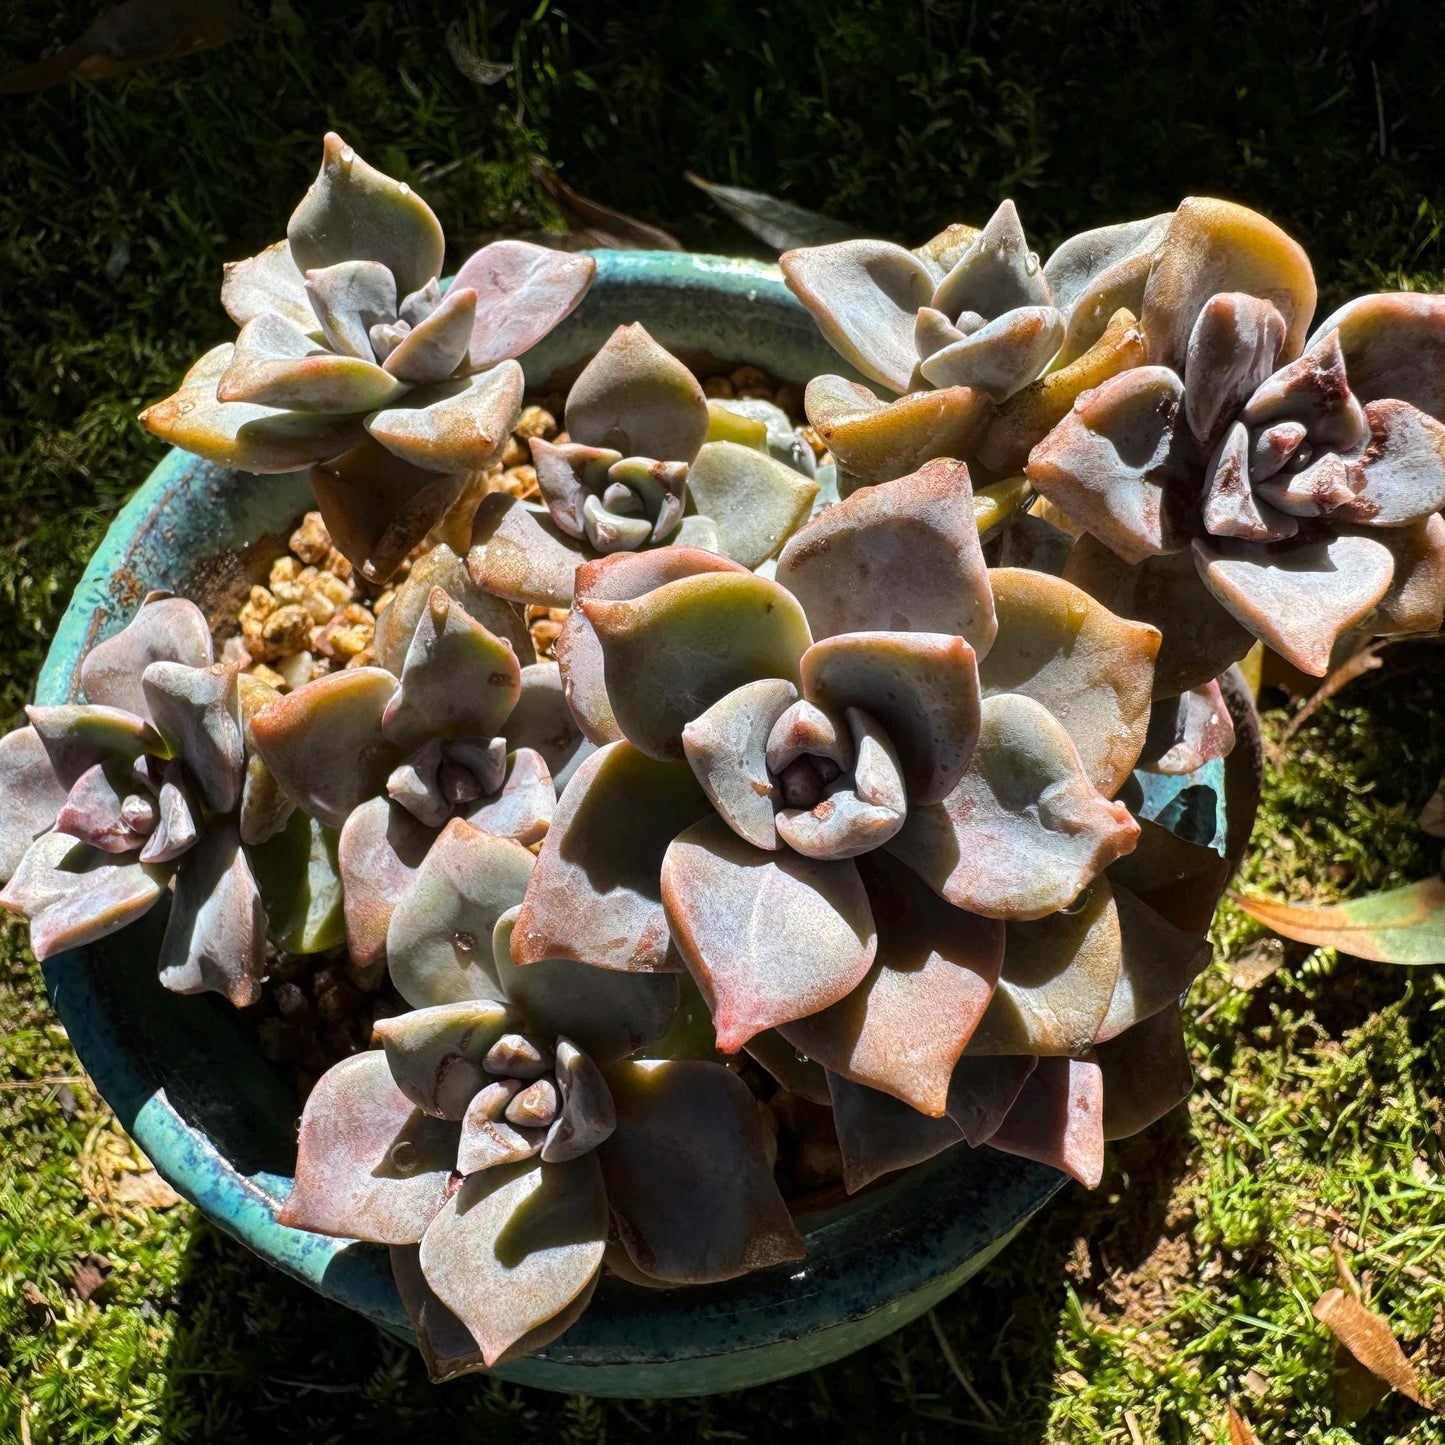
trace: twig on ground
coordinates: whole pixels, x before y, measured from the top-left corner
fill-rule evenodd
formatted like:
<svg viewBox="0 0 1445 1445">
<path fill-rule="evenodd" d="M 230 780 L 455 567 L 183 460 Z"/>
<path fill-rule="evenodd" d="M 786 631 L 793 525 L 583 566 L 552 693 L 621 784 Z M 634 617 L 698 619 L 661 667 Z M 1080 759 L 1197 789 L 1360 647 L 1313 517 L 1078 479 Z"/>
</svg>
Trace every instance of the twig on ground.
<svg viewBox="0 0 1445 1445">
<path fill-rule="evenodd" d="M 973 1403 L 988 1421 L 993 1422 L 996 1418 L 995 1413 L 979 1394 L 958 1359 L 934 1311 L 930 1310 L 928 1314 L 928 1320 L 943 1356 L 951 1371 Z"/>
</svg>

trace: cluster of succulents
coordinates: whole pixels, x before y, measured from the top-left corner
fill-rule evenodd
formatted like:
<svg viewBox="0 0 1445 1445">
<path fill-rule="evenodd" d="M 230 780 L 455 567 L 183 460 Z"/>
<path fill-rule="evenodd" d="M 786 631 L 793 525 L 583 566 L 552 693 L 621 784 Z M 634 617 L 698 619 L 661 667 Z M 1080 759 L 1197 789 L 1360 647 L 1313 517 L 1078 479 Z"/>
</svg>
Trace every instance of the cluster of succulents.
<svg viewBox="0 0 1445 1445">
<path fill-rule="evenodd" d="M 541 1349 L 579 1318 L 605 1269 L 652 1288 L 716 1282 L 801 1257 L 805 1243 L 778 1183 L 772 1091 L 829 1112 L 847 1192 L 952 1148 L 993 1148 L 1099 1182 L 1106 1141 L 1146 1127 L 1189 1090 L 1179 1000 L 1210 955 L 1204 938 L 1230 863 L 1145 815 L 1135 771 L 1189 774 L 1229 752 L 1234 730 L 1216 676 L 1260 637 L 1302 668 L 1321 672 L 1344 632 L 1435 629 L 1445 606 L 1445 393 L 1437 377 L 1445 297 L 1366 296 L 1308 333 L 1316 292 L 1305 253 L 1263 217 L 1217 200 L 1071 238 L 1041 266 L 1009 201 L 980 229 L 956 224 L 918 249 L 852 240 L 786 254 L 783 274 L 855 374 L 815 377 L 804 400 L 829 468 L 770 401 L 715 397 L 639 324 L 619 327 L 575 378 L 560 423 L 528 438 L 537 495 L 482 488 L 524 400 L 520 357 L 582 300 L 593 261 L 505 240 L 483 248 L 444 287 L 441 227 L 423 201 L 328 135 L 321 172 L 276 246 L 227 270 L 222 300 L 241 330 L 144 417 L 152 431 L 238 473 L 309 469 L 321 515 L 305 538 L 318 565 L 337 547 L 356 572 L 288 637 L 268 639 L 259 610 L 221 664 L 199 608 L 159 595 L 85 659 L 82 704 L 40 709 L 0 743 L 0 905 L 26 917 L 41 957 L 102 937 L 169 896 L 160 982 L 249 1004 L 260 995 L 268 949 L 339 952 L 357 988 L 390 988 L 405 1010 L 377 1020 L 371 1047 L 330 1067 L 306 1100 L 286 1224 L 389 1246 L 399 1289 L 439 1378 Z M 293 667 L 285 694 L 241 669 L 291 655 L 349 605 L 366 632 L 332 667 Z M 555 659 L 539 659 L 526 608 L 556 609 Z"/>
</svg>

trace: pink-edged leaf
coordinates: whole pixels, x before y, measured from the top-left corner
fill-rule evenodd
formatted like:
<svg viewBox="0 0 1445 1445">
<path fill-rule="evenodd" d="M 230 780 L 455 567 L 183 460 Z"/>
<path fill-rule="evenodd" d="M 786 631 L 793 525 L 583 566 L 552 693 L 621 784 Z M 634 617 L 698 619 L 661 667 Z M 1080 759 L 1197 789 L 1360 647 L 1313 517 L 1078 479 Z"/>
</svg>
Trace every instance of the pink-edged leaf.
<svg viewBox="0 0 1445 1445">
<path fill-rule="evenodd" d="M 988 1141 L 1001 1125 L 1039 1061 L 1032 1055 L 979 1056 L 966 1054 L 957 1062 L 950 1084 L 947 1103 L 948 1117 L 956 1124 L 971 1147 L 976 1147 Z"/>
<path fill-rule="evenodd" d="M 1211 958 L 1210 944 L 1197 933 L 1179 928 L 1134 895 L 1116 879 L 1110 883 L 1120 931 L 1120 968 L 1107 1013 L 1098 1028 L 1095 1043 L 1112 1039 L 1180 999 Z"/>
<path fill-rule="evenodd" d="M 1217 681 L 1212 680 L 1173 699 L 1163 699 L 1155 704 L 1139 766 L 1145 770 L 1167 775 L 1181 775 L 1195 772 L 1207 762 L 1227 756 L 1235 742 L 1234 724 Z"/>
<path fill-rule="evenodd" d="M 155 661 L 146 668 L 141 680 L 147 711 L 175 757 L 184 764 L 188 778 L 206 805 L 218 813 L 230 812 L 239 802 L 245 764 L 238 684 L 235 670 L 219 663 L 202 669 L 171 661 Z"/>
<path fill-rule="evenodd" d="M 1201 938 L 1207 932 L 1231 871 L 1230 861 L 1212 848 L 1189 842 L 1153 821 L 1139 819 L 1139 841 L 1134 850 L 1110 866 L 1107 876 L 1178 928 Z"/>
<path fill-rule="evenodd" d="M 581 543 L 561 532 L 544 508 L 534 507 L 504 493 L 492 493 L 484 496 L 474 519 L 471 550 L 468 555 L 468 568 L 478 586 L 504 600 L 531 605 L 570 607 L 573 603 L 573 574 L 588 555 Z"/>
<path fill-rule="evenodd" d="M 153 661 L 167 661 L 204 669 L 214 661 L 210 630 L 203 613 L 196 604 L 184 598 L 157 596 L 147 599 L 124 629 L 97 644 L 86 654 L 81 667 L 81 688 L 88 702 L 117 708 L 150 720 L 140 677 Z"/>
<path fill-rule="evenodd" d="M 548 661 L 523 666 L 520 673 L 520 691 L 516 704 L 507 719 L 505 730 L 510 747 L 535 751 L 553 778 L 565 773 L 567 777 L 585 754 L 586 743 L 568 706 L 558 663 Z"/>
<path fill-rule="evenodd" d="M 402 404 L 376 411 L 366 418 L 366 432 L 390 452 L 419 468 L 446 473 L 482 470 L 494 461 L 502 449 L 521 407 L 524 385 L 522 369 L 514 362 L 505 362 L 477 376 L 440 382 L 408 392 Z"/>
<path fill-rule="evenodd" d="M 430 1116 L 460 1122 L 473 1098 L 490 1080 L 481 1067 L 496 1040 L 517 1025 L 516 1015 L 496 1000 L 476 999 L 422 1008 L 375 1021 L 374 1040 L 381 1043 L 393 1081 L 414 1105 Z"/>
<path fill-rule="evenodd" d="M 1338 335 L 1352 392 L 1364 403 L 1389 397 L 1409 403 L 1439 420 L 1445 420 L 1445 296 L 1414 293 L 1372 294 L 1350 301 L 1319 323 L 1308 343 L 1311 350 L 1333 331 Z"/>
<path fill-rule="evenodd" d="M 526 352 L 576 308 L 595 278 L 596 260 L 589 256 L 575 255 L 517 240 L 494 241 L 476 252 L 461 265 L 453 283 L 477 291 L 475 320 L 469 351 L 469 366 L 479 371 Z"/>
<path fill-rule="evenodd" d="M 341 829 L 338 847 L 338 864 L 342 879 L 347 945 L 352 964 L 365 977 L 378 976 L 386 961 L 386 939 L 392 912 L 421 865 L 436 834 L 386 797 L 375 797 L 354 808 Z"/>
<path fill-rule="evenodd" d="M 66 804 L 68 788 L 57 776 L 41 738 L 33 727 L 22 727 L 0 737 L 0 880 L 8 880 L 18 867 L 26 851 L 38 836 L 53 826 L 60 811 Z"/>
<path fill-rule="evenodd" d="M 963 1140 L 962 1128 L 946 1115 L 936 1118 L 923 1113 L 893 1096 L 830 1073 L 828 1077 L 834 1120 L 843 1161 L 845 1189 L 852 1194 L 881 1176 L 921 1163 Z"/>
<path fill-rule="evenodd" d="M 483 831 L 530 846 L 541 841 L 555 812 L 556 794 L 552 777 L 541 755 L 529 748 L 518 748 L 507 755 L 507 769 L 500 791 L 464 812 L 466 820 Z"/>
<path fill-rule="evenodd" d="M 1042 1162 L 1060 1170 L 1092 1190 L 1102 1179 L 1104 1142 L 1103 1123 L 1104 1106 L 1102 1071 L 1094 1058 L 1059 1058 L 1042 1058 L 1026 1080 L 1005 1120 L 987 1141 L 991 1147 Z"/>
</svg>

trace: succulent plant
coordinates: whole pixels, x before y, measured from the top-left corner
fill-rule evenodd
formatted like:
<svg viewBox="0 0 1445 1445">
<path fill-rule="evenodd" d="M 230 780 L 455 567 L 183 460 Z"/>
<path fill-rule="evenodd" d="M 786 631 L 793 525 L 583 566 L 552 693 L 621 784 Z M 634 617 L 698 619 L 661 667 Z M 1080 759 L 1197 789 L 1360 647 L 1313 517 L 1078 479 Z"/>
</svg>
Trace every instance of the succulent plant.
<svg viewBox="0 0 1445 1445">
<path fill-rule="evenodd" d="M 352 964 L 363 979 L 380 975 L 392 911 L 446 825 L 457 817 L 500 837 L 532 845 L 544 835 L 555 805 L 554 771 L 561 776 L 583 743 L 563 699 L 556 662 L 519 663 L 531 651 L 521 619 L 509 605 L 474 587 L 457 556 L 442 544 L 415 564 L 377 625 L 378 665 L 351 668 L 312 680 L 255 715 L 252 724 L 255 746 L 283 790 L 309 815 L 340 832 L 338 859 L 343 882 L 346 932 Z"/>
<path fill-rule="evenodd" d="M 512 239 L 488 244 L 463 263 L 445 292 L 439 281 L 445 250 L 440 223 L 417 193 L 369 165 L 335 133 L 326 135 L 320 173 L 289 220 L 286 239 L 226 269 L 221 302 L 240 330 L 235 343 L 216 347 L 197 360 L 177 392 L 141 414 L 150 431 L 211 461 L 257 474 L 310 467 L 318 504 L 339 549 L 372 581 L 385 581 L 458 497 L 468 475 L 487 466 L 505 442 L 522 400 L 523 374 L 515 359 L 571 312 L 591 284 L 596 262 Z"/>
<path fill-rule="evenodd" d="M 1178 850 L 1151 843 L 1127 872 L 1142 826 L 1115 796 L 1130 777 L 1150 725 L 1155 628 L 1119 619 L 1061 578 L 983 566 L 966 466 L 937 460 L 911 476 L 860 492 L 821 513 L 788 540 L 771 579 L 708 552 L 683 547 L 607 557 L 578 570 L 576 603 L 557 642 L 563 680 L 578 725 L 597 747 L 564 789 L 522 903 L 511 948 L 521 966 L 559 958 L 645 976 L 687 968 L 707 1001 L 721 1052 L 757 1047 L 766 1068 L 774 1035 L 842 1081 L 832 1085 L 854 1184 L 884 1169 L 891 1124 L 871 1131 L 874 1096 L 936 1122 L 976 1106 L 969 1142 L 993 1138 L 1022 1088 L 1019 1119 L 996 1142 L 1097 1179 L 1104 1126 L 1097 1095 L 1070 1085 L 1077 1071 L 1099 1073 L 1095 1047 L 1124 1037 L 1175 1001 L 1207 956 L 1200 921 L 1178 927 L 1140 896 L 1159 893 L 1156 852 L 1178 867 Z M 1179 1095 L 1162 1074 L 1130 1085 L 1166 1108 Z M 1194 849 L 1189 870 L 1222 887 L 1219 855 Z"/>
<path fill-rule="evenodd" d="M 1033 444 L 1066 412 L 1080 391 L 1142 360 L 1142 340 L 1135 324 L 1143 266 L 1168 217 L 1106 228 L 1073 238 L 1042 266 L 1028 246 L 1013 202 L 1005 200 L 982 230 L 957 223 L 913 251 L 885 241 L 853 240 L 786 252 L 780 260 L 785 278 L 841 357 L 865 377 L 901 397 L 885 402 L 867 386 L 836 374 L 817 377 L 809 385 L 805 402 L 808 417 L 840 463 L 840 492 L 901 476 L 933 457 L 968 459 L 998 479 L 1016 472 Z"/>
<path fill-rule="evenodd" d="M 517 965 L 511 945 L 520 900 L 535 862 L 526 848 L 455 817 L 443 830 L 391 914 L 388 951 L 391 978 L 415 1011 L 376 1024 L 376 1049 L 344 1059 L 321 1079 L 307 1101 L 300 1129 L 295 1186 L 279 1217 L 295 1227 L 390 1245 L 399 1286 L 437 1379 L 498 1363 L 539 1348 L 565 1330 L 586 1307 L 610 1247 L 616 1267 L 653 1284 L 708 1283 L 802 1256 L 802 1244 L 772 1176 L 772 1143 L 761 1108 L 739 1076 L 719 1062 L 657 1053 L 678 1011 L 679 986 L 674 976 L 622 974 L 563 959 Z"/>
<path fill-rule="evenodd" d="M 1202 683 L 1259 638 L 1307 673 L 1324 674 L 1339 636 L 1356 627 L 1380 633 L 1438 629 L 1445 602 L 1445 416 L 1438 361 L 1445 335 L 1445 297 L 1373 294 L 1342 307 L 1306 337 L 1315 302 L 1314 274 L 1302 248 L 1263 216 L 1223 201 L 1192 199 L 1175 212 L 1150 263 L 1139 315 L 1149 363 L 1115 375 L 1085 394 L 1030 454 L 1026 475 L 1039 492 L 1097 541 L 1078 550 L 1067 574 L 1129 615 L 1158 621 L 1175 653 L 1168 670 L 1174 689 Z"/>
<path fill-rule="evenodd" d="M 28 919 L 32 949 L 42 959 L 114 933 L 174 892 L 159 959 L 160 982 L 182 994 L 214 989 L 241 1006 L 259 997 L 268 919 L 247 852 L 283 829 L 291 808 L 249 746 L 247 718 L 273 691 L 214 662 L 207 620 L 193 602 L 152 593 L 126 627 L 88 652 L 80 676 L 86 702 L 27 709 L 29 725 L 0 738 L 0 878 L 7 879 L 0 905 Z"/>
<path fill-rule="evenodd" d="M 619 327 L 578 376 L 565 403 L 566 441 L 555 443 L 534 437 L 530 443 L 543 505 L 536 507 L 500 493 L 483 498 L 476 517 L 470 565 L 478 582 L 497 595 L 521 603 L 570 606 L 577 566 L 609 555 L 639 553 L 670 545 L 705 549 L 754 569 L 772 557 L 809 514 L 818 493 L 810 450 L 799 446 L 779 409 L 710 404 L 693 374 L 637 324 Z"/>
</svg>

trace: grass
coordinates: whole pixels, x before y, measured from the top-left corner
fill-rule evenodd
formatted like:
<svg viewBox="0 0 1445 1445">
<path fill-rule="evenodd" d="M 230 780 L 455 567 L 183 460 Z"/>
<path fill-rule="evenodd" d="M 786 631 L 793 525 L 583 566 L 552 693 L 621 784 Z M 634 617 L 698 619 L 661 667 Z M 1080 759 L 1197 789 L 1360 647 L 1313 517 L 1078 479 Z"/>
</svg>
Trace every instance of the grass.
<svg viewBox="0 0 1445 1445">
<path fill-rule="evenodd" d="M 14 719 L 85 556 L 159 451 L 132 420 L 225 325 L 215 296 L 220 264 L 270 241 L 315 164 L 318 132 L 330 124 L 423 189 L 461 242 L 549 221 L 528 165 L 542 157 L 587 194 L 666 224 L 695 246 L 745 245 L 680 179 L 682 168 L 762 188 L 911 241 L 1014 193 L 1041 250 L 1079 226 L 1165 208 L 1181 187 L 1251 200 L 1295 229 L 1316 257 L 1324 306 L 1374 284 L 1438 287 L 1442 268 L 1439 107 L 1445 16 L 1436 6 L 1199 2 L 1179 30 L 1155 4 L 1022 0 L 1005 13 L 947 0 L 907 8 L 882 0 L 800 0 L 771 10 L 698 0 L 683 21 L 661 0 L 616 7 L 289 4 L 273 0 L 224 48 L 107 83 L 0 103 L 0 608 L 0 723 Z M 761 1390 L 696 1402 L 603 1404 L 473 1380 L 433 1390 L 412 1355 L 270 1271 L 189 1208 L 127 1205 L 104 1186 L 126 1160 L 103 1105 L 84 1082 L 17 929 L 0 936 L 0 1439 L 22 1441 L 346 1440 L 453 1433 L 525 1441 L 1013 1438 L 1022 1441 L 1223 1440 L 1225 1402 L 1233 1398 L 1264 1440 L 1445 1442 L 1440 1424 L 1398 1399 L 1349 1426 L 1334 1411 L 1328 1340 L 1309 1307 L 1335 1279 L 1334 1240 L 1437 1392 L 1445 1395 L 1445 985 L 1438 970 L 1392 970 L 1293 946 L 1276 950 L 1228 907 L 1217 922 L 1218 960 L 1191 997 L 1197 1094 L 1146 1137 L 1116 1148 L 1098 1193 L 1069 1192 L 1000 1260 L 939 1310 L 854 1360 Z M 1440 858 L 1413 818 L 1445 768 L 1444 687 L 1434 650 L 1401 648 L 1317 715 L 1269 778 L 1247 885 L 1294 898 L 1343 897 L 1424 875 Z M 19 63 L 84 29 L 90 7 L 17 0 L 0 41 L 0 63 Z M 442 34 L 453 19 L 456 41 L 515 70 L 485 89 L 455 69 Z M 86 1300 L 76 1268 L 100 1256 L 111 1272 Z"/>
</svg>

